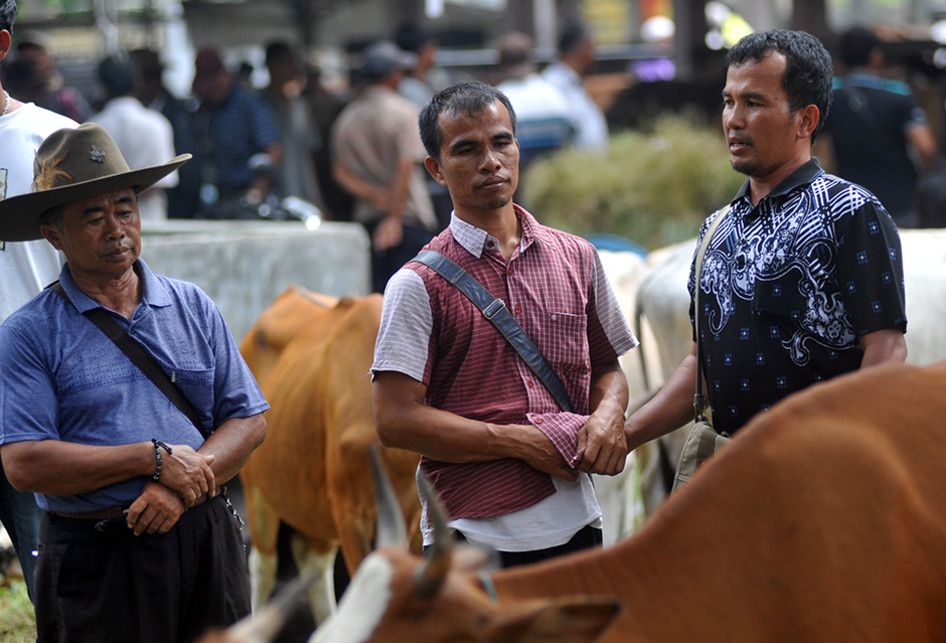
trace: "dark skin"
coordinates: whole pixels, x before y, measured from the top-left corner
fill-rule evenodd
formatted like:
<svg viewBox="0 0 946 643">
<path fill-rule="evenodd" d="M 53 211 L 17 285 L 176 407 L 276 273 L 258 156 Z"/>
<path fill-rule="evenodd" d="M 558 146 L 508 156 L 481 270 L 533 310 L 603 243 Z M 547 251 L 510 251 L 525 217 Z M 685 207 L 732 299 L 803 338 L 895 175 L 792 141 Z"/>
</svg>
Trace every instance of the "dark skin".
<svg viewBox="0 0 946 643">
<path fill-rule="evenodd" d="M 377 374 L 373 387 L 375 417 L 381 439 L 385 445 L 416 451 L 436 460 L 456 463 L 489 461 L 504 458 L 518 458 L 539 470 L 567 480 L 574 480 L 577 475 L 543 432 L 529 424 L 506 427 L 470 419 L 428 406 L 426 402 L 427 386 L 401 373 L 383 372 Z M 485 230 L 499 241 L 501 254 L 508 260 L 519 245 L 522 231 L 511 200 L 518 184 L 519 149 L 506 108 L 498 102 L 476 114 L 441 114 L 439 124 L 443 135 L 439 158 L 427 157 L 424 163 L 434 179 L 449 189 L 456 214 L 460 219 Z M 578 470 L 614 476 L 623 469 L 627 451 L 624 435 L 624 412 L 628 398 L 627 382 L 616 360 L 601 366 L 593 373 L 589 401 L 592 415 L 579 434 L 578 447 L 586 450 Z"/>
<path fill-rule="evenodd" d="M 134 189 L 124 188 L 65 205 L 60 221 L 41 226 L 44 237 L 66 256 L 71 276 L 83 292 L 111 310 L 130 318 L 141 299 L 141 281 L 133 266 L 140 252 L 140 222 Z M 168 532 L 186 509 L 217 495 L 220 485 L 233 477 L 265 434 L 265 421 L 261 415 L 225 420 L 197 451 L 184 444 L 171 444 L 172 454 L 163 453 L 161 479 L 146 484 L 141 494 L 130 506 L 127 515 L 128 525 L 136 535 Z M 54 440 L 7 443 L 0 450 L 5 471 L 11 483 L 19 490 L 54 495 L 74 495 L 88 492 L 135 477 L 152 475 L 155 468 L 154 448 L 150 441 L 117 446 L 93 446 Z"/>
</svg>

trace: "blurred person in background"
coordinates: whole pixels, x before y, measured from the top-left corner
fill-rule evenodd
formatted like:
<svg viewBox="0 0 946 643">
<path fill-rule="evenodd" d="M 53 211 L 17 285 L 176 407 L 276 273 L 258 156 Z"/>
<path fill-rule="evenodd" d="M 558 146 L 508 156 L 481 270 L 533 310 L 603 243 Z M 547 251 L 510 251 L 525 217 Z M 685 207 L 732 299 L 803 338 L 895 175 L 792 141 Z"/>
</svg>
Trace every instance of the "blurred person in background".
<svg viewBox="0 0 946 643">
<path fill-rule="evenodd" d="M 178 153 L 188 153 L 195 154 L 196 148 L 193 122 L 194 114 L 185 101 L 173 95 L 165 85 L 163 79 L 164 65 L 157 51 L 147 49 L 135 49 L 129 54 L 138 67 L 138 81 L 134 94 L 143 105 L 162 114 L 171 123 L 174 149 Z M 199 193 L 200 185 L 200 167 L 198 162 L 192 162 L 178 168 L 178 184 L 167 190 L 167 209 L 169 218 L 194 218 L 200 207 Z"/>
<path fill-rule="evenodd" d="M 40 80 L 38 91 L 33 101 L 39 106 L 67 117 L 79 123 L 84 122 L 92 112 L 88 102 L 79 90 L 66 84 L 62 75 L 57 68 L 48 46 L 51 39 L 43 33 L 34 31 L 21 34 L 17 39 L 15 60 L 32 60 Z"/>
<path fill-rule="evenodd" d="M 282 155 L 277 124 L 271 111 L 255 93 L 244 88 L 226 67 L 218 51 L 207 48 L 198 52 L 195 59 L 194 95 L 201 101 L 195 120 L 202 179 L 201 198 L 205 217 L 221 219 L 257 218 L 256 208 L 267 196 L 274 182 L 274 172 L 281 162 Z"/>
<path fill-rule="evenodd" d="M 277 179 L 276 189 L 280 196 L 297 196 L 324 209 L 314 166 L 314 154 L 323 144 L 306 100 L 301 96 L 305 80 L 298 55 L 286 42 L 272 41 L 265 47 L 265 60 L 269 75 L 269 84 L 261 90 L 260 95 L 276 117 L 282 151 L 282 158 L 276 173 Z"/>
<path fill-rule="evenodd" d="M 522 32 L 511 32 L 504 35 L 499 44 L 499 70 L 502 80 L 496 88 L 507 96 L 516 113 L 517 123 L 516 137 L 520 147 L 520 172 L 526 169 L 533 160 L 556 151 L 569 144 L 575 133 L 570 117 L 570 108 L 563 94 L 538 73 L 533 58 L 533 39 Z"/>
<path fill-rule="evenodd" d="M 593 100 L 583 85 L 582 78 L 590 69 L 595 59 L 594 43 L 590 32 L 581 23 L 574 23 L 567 26 L 561 33 L 558 43 L 558 61 L 548 66 L 541 75 L 564 95 L 571 109 L 571 121 L 576 133 L 573 143 L 576 148 L 602 150 L 607 147 L 608 135 L 607 122 L 602 111 Z"/>
<path fill-rule="evenodd" d="M 414 104 L 419 111 L 428 103 L 436 91 L 443 89 L 451 83 L 444 69 L 435 66 L 438 42 L 431 32 L 417 23 L 405 23 L 395 33 L 394 42 L 401 49 L 416 56 L 416 62 L 412 69 L 407 70 L 402 78 L 398 87 L 398 92 Z M 426 171 L 421 170 L 438 220 L 438 227 L 445 227 L 449 222 L 452 206 L 449 195 L 445 187 L 433 180 Z"/>
<path fill-rule="evenodd" d="M 840 57 L 846 69 L 846 75 L 835 77 L 833 106 L 824 128 L 831 140 L 837 175 L 867 188 L 881 201 L 899 227 L 916 227 L 918 223 L 916 190 L 919 173 L 934 166 L 938 154 L 935 136 L 922 109 L 916 103 L 906 83 L 884 77 L 886 63 L 878 35 L 863 27 L 854 27 L 843 34 L 840 41 Z"/>
<path fill-rule="evenodd" d="M 382 293 L 390 276 L 419 251 L 437 228 L 437 221 L 419 164 L 426 157 L 419 131 L 417 107 L 397 93 L 397 88 L 405 70 L 414 67 L 416 57 L 399 49 L 394 43 L 383 41 L 366 48 L 360 71 L 366 85 L 338 117 L 331 134 L 334 176 L 356 199 L 353 219 L 364 224 L 372 240 L 372 289 Z"/>
<path fill-rule="evenodd" d="M 115 142 L 132 169 L 155 166 L 175 156 L 173 130 L 170 122 L 160 113 L 143 105 L 133 94 L 138 81 L 138 71 L 134 61 L 124 54 L 104 57 L 97 66 L 97 74 L 104 92 L 104 102 L 102 110 L 92 116 L 89 120 L 102 126 Z M 141 220 L 146 222 L 166 220 L 168 215 L 168 202 L 166 189 L 175 187 L 178 183 L 178 175 L 175 170 L 164 177 L 148 190 L 139 195 L 138 206 Z"/>
</svg>

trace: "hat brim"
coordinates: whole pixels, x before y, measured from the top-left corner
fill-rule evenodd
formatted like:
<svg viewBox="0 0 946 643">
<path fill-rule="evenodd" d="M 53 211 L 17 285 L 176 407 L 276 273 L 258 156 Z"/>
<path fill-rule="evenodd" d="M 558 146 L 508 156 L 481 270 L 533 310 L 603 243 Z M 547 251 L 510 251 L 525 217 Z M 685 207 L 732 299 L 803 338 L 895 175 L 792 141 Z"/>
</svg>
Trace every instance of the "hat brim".
<svg viewBox="0 0 946 643">
<path fill-rule="evenodd" d="M 79 182 L 51 189 L 28 193 L 0 200 L 0 241 L 28 241 L 42 238 L 39 225 L 39 217 L 47 210 L 102 193 L 129 187 L 135 188 L 140 192 L 150 187 L 155 183 L 177 169 L 192 158 L 192 154 L 181 154 L 165 164 L 112 175 L 101 178 Z"/>
</svg>

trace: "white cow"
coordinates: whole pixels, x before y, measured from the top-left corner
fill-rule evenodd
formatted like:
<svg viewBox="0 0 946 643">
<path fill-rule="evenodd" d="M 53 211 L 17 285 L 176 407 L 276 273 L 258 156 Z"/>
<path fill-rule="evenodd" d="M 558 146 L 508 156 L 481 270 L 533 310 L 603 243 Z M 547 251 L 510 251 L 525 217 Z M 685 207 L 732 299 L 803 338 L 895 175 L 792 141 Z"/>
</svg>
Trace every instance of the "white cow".
<svg viewBox="0 0 946 643">
<path fill-rule="evenodd" d="M 642 480 L 652 479 L 657 461 L 654 445 L 649 445 L 628 455 L 623 472 L 616 476 L 595 476 L 595 491 L 603 512 L 603 538 L 605 545 L 611 545 L 630 534 L 642 525 L 649 508 L 642 493 Z M 649 260 L 636 253 L 598 250 L 606 275 L 626 319 L 631 323 L 636 318 L 638 289 L 651 270 Z M 641 345 L 620 358 L 621 367 L 628 380 L 630 407 L 634 407 L 644 401 L 649 393 L 649 382 L 659 381 L 660 373 L 655 339 L 649 327 L 634 328 Z"/>
</svg>

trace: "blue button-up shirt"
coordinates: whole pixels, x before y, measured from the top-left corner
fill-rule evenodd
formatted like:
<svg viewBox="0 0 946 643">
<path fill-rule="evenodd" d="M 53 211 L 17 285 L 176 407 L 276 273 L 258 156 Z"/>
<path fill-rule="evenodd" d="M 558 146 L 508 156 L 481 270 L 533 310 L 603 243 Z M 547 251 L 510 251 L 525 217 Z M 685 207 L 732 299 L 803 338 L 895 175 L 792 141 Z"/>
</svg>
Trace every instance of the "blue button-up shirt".
<svg viewBox="0 0 946 643">
<path fill-rule="evenodd" d="M 67 264 L 59 279 L 72 304 L 47 288 L 0 325 L 0 445 L 29 440 L 58 440 L 98 446 L 128 444 L 158 438 L 171 444 L 186 444 L 196 449 L 205 441 L 198 430 L 97 327 L 81 313 L 101 305 L 81 291 L 72 279 Z M 229 419 L 256 415 L 269 408 L 257 384 L 243 360 L 219 310 L 206 294 L 194 285 L 153 273 L 140 258 L 135 267 L 143 282 L 142 297 L 130 320 L 114 312 L 113 317 L 166 371 L 199 412 L 205 433 Z M 126 506 L 138 496 L 148 478 L 143 476 L 77 496 L 65 497 L 36 494 L 40 508 L 58 511 L 91 511 L 107 507 Z"/>
</svg>

